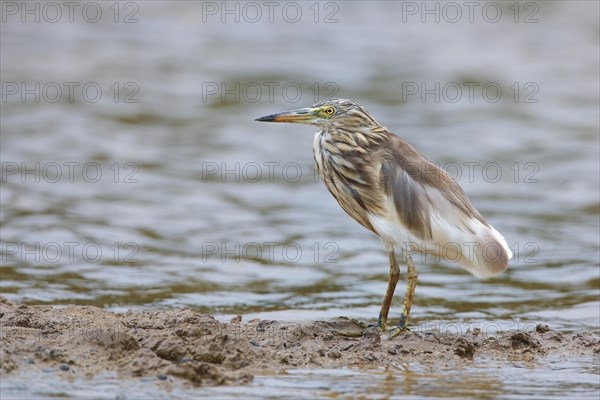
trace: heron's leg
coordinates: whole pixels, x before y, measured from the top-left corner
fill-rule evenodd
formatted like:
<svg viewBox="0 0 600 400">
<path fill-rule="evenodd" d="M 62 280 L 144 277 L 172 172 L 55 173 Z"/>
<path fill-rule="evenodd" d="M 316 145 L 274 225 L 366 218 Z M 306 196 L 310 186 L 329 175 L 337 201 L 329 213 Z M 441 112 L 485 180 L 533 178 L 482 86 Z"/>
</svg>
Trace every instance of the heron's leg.
<svg viewBox="0 0 600 400">
<path fill-rule="evenodd" d="M 414 266 L 411 256 L 407 253 L 407 265 L 408 269 L 407 284 L 406 292 L 403 304 L 403 307 L 400 319 L 397 328 L 395 328 L 390 337 L 394 337 L 401 332 L 407 330 L 406 326 L 410 312 L 417 283 L 418 279 L 418 274 Z"/>
<path fill-rule="evenodd" d="M 387 318 L 394 294 L 400 275 L 400 271 L 394 250 L 392 246 L 387 247 L 390 265 L 389 264 L 390 271 L 387 290 L 384 298 L 377 322 L 376 324 L 371 323 L 369 324 L 353 319 L 342 317 L 357 325 L 363 329 L 365 329 L 376 326 L 383 330 L 387 330 Z M 347 332 L 336 332 L 343 336 L 361 336 L 362 334 L 351 333 Z"/>
<path fill-rule="evenodd" d="M 387 320 L 390 307 L 391 306 L 394 294 L 400 275 L 400 271 L 393 248 L 388 250 L 389 261 L 390 263 L 389 268 L 390 268 L 388 284 L 386 292 L 378 319 L 377 324 L 382 330 L 385 330 L 387 326 Z"/>
<path fill-rule="evenodd" d="M 412 258 L 410 255 L 407 255 L 407 265 L 408 269 L 407 286 L 402 312 L 398 326 L 402 330 L 406 329 L 406 325 L 409 316 L 412 303 L 418 280 L 418 274 L 414 266 Z"/>
</svg>

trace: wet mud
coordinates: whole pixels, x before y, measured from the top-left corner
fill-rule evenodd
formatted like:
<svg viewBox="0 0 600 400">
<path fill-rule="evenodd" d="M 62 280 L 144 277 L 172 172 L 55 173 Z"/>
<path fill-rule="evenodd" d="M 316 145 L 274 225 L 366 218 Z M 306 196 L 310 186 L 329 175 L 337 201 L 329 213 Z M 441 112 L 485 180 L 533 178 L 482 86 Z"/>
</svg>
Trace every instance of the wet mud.
<svg viewBox="0 0 600 400">
<path fill-rule="evenodd" d="M 504 332 L 487 336 L 476 330 L 459 335 L 436 331 L 426 332 L 404 332 L 392 339 L 375 327 L 363 330 L 350 320 L 343 318 L 327 321 L 292 322 L 254 319 L 245 322 L 240 315 L 227 323 L 220 322 L 211 316 L 186 309 L 162 311 L 114 313 L 92 306 L 68 306 L 64 307 L 16 305 L 0 297 L 0 373 L 4 376 L 40 371 L 57 374 L 58 379 L 91 378 L 98 374 L 112 372 L 122 379 L 145 377 L 155 379 L 159 384 L 207 386 L 222 385 L 243 385 L 252 382 L 255 375 L 285 374 L 288 369 L 303 368 L 380 368 L 407 362 L 416 362 L 446 369 L 476 360 L 525 361 L 533 366 L 547 357 L 600 356 L 600 337 L 593 332 L 565 333 L 554 331 L 548 325 L 540 324 L 531 332 L 519 331 Z"/>
</svg>

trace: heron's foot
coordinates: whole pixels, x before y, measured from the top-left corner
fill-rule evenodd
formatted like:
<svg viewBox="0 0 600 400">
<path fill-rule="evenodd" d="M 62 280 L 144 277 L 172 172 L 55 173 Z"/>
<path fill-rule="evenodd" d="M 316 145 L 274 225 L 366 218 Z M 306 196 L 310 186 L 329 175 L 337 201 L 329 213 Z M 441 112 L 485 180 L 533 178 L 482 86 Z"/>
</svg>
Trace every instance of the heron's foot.
<svg viewBox="0 0 600 400">
<path fill-rule="evenodd" d="M 410 330 L 406 327 L 395 326 L 395 327 L 390 328 L 388 331 L 390 334 L 389 338 L 392 339 L 399 335 L 401 333 L 405 332 L 409 332 Z"/>
<path fill-rule="evenodd" d="M 347 321 L 360 327 L 362 329 L 359 331 L 336 331 L 337 334 L 341 336 L 352 337 L 362 337 L 366 330 L 373 328 L 379 328 L 383 332 L 387 332 L 391 329 L 395 329 L 388 327 L 383 321 L 382 323 L 381 318 L 378 318 L 377 322 L 373 322 L 369 323 L 352 318 L 344 316 L 340 316 L 339 318 Z"/>
<path fill-rule="evenodd" d="M 401 333 L 405 332 L 410 331 L 407 327 L 406 325 L 408 318 L 405 312 L 403 312 L 400 317 L 400 320 L 397 326 L 394 327 L 388 331 L 390 334 L 390 339 L 392 339 L 399 335 Z"/>
<path fill-rule="evenodd" d="M 362 337 L 365 330 L 371 327 L 376 326 L 376 324 L 370 323 L 366 323 L 366 322 L 344 316 L 340 316 L 339 318 L 357 326 L 361 329 L 359 330 L 351 330 L 353 329 L 345 330 L 337 330 L 335 331 L 337 335 L 348 337 Z"/>
</svg>

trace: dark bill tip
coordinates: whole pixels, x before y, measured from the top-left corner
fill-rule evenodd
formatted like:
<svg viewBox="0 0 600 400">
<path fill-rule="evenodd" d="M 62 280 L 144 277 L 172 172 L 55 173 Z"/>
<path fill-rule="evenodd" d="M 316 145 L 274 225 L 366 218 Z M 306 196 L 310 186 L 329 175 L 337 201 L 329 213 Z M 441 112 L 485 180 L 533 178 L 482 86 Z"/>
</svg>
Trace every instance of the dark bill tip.
<svg viewBox="0 0 600 400">
<path fill-rule="evenodd" d="M 261 117 L 255 119 L 255 121 L 266 122 L 274 122 L 275 120 L 275 115 L 269 115 Z"/>
</svg>

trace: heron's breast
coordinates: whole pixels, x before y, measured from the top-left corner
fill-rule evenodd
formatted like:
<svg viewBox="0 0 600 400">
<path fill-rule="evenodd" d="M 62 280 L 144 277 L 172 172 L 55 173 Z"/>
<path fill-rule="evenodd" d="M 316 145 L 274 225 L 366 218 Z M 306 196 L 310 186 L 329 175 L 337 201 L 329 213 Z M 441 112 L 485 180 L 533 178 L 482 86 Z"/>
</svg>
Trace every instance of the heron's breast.
<svg viewBox="0 0 600 400">
<path fill-rule="evenodd" d="M 315 137 L 313 149 L 319 177 L 325 184 L 330 192 L 344 210 L 359 223 L 369 229 L 376 232 L 369 220 L 369 214 L 383 215 L 387 213 L 385 196 L 380 187 L 377 162 L 367 156 L 365 152 L 348 147 L 344 142 L 331 142 L 331 138 L 324 134 L 318 133 Z"/>
</svg>

